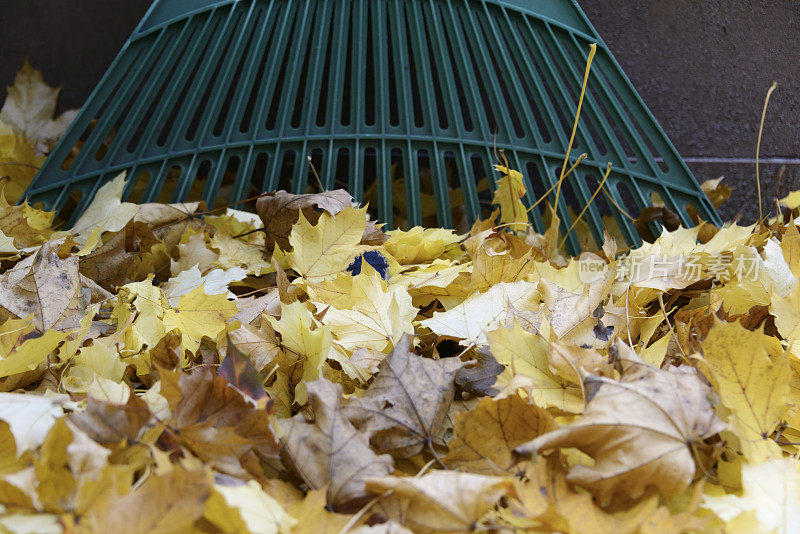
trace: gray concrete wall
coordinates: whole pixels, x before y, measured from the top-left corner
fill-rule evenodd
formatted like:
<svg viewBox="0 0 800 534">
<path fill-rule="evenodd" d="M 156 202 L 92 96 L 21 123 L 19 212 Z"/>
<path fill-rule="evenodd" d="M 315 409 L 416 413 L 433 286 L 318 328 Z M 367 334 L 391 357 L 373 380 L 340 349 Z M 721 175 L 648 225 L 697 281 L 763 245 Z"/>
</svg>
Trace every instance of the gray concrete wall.
<svg viewBox="0 0 800 534">
<path fill-rule="evenodd" d="M 687 158 L 699 180 L 726 175 L 727 182 L 738 187 L 733 200 L 721 209 L 723 216 L 730 219 L 742 213 L 744 221 L 752 221 L 758 214 L 754 166 L 756 137 L 764 96 L 773 79 L 780 82 L 768 112 L 762 144 L 762 158 L 787 161 L 779 195 L 784 196 L 791 188 L 800 189 L 800 46 L 800 2 L 787 0 L 647 0 L 643 1 L 581 0 L 581 4 L 683 156 Z M 149 0 L 3 0 L 0 10 L 0 97 L 27 55 L 50 84 L 63 85 L 62 106 L 77 107 L 86 98 L 149 5 Z M 780 163 L 761 166 L 765 206 L 774 206 Z M 734 162 L 698 162 L 699 158 L 717 158 Z"/>
<path fill-rule="evenodd" d="M 582 0 L 581 5 L 626 72 L 699 180 L 721 176 L 738 189 L 721 211 L 727 219 L 742 213 L 744 221 L 753 221 L 758 215 L 754 162 L 704 163 L 693 160 L 709 158 L 754 160 L 759 122 L 767 90 L 774 80 L 780 84 L 771 100 L 764 128 L 761 149 L 762 158 L 788 159 L 779 194 L 784 197 L 790 188 L 800 189 L 800 62 L 797 57 L 800 40 L 800 2 L 783 0 L 654 0 L 646 1 Z M 762 189 L 765 206 L 773 207 L 781 164 L 770 164 L 761 166 Z"/>
</svg>

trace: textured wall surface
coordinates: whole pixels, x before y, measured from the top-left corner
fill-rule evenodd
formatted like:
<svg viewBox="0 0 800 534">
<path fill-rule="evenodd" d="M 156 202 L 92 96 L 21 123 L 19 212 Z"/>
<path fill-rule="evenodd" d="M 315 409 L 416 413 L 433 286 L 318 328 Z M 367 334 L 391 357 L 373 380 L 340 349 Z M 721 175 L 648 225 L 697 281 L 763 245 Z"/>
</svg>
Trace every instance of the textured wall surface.
<svg viewBox="0 0 800 534">
<path fill-rule="evenodd" d="M 780 85 L 772 97 L 765 124 L 761 150 L 762 158 L 788 159 L 780 190 L 783 197 L 790 188 L 800 189 L 800 65 L 796 48 L 800 40 L 800 2 L 784 0 L 653 0 L 643 1 L 582 0 L 581 5 L 678 149 L 700 181 L 724 175 L 728 184 L 738 187 L 732 199 L 721 211 L 726 219 L 742 212 L 744 221 L 754 221 L 758 215 L 754 162 L 759 122 L 767 90 L 774 79 Z M 773 207 L 781 164 L 762 165 L 761 174 L 765 210 Z M 738 163 L 692 163 L 695 158 L 714 158 L 751 160 Z"/>
<path fill-rule="evenodd" d="M 728 183 L 737 187 L 733 200 L 720 211 L 728 219 L 742 213 L 745 223 L 754 220 L 758 215 L 754 162 L 757 133 L 764 96 L 773 79 L 780 83 L 769 108 L 762 144 L 762 157 L 786 162 L 779 195 L 800 187 L 800 65 L 796 48 L 800 40 L 800 2 L 787 0 L 584 0 L 580 3 L 683 156 L 687 158 L 699 181 L 724 175 Z M 0 99 L 26 56 L 44 73 L 47 83 L 63 86 L 62 107 L 78 107 L 86 98 L 146 10 L 150 0 L 3 0 L 0 10 L 0 27 L 3 35 L 0 47 Z M 773 207 L 781 163 L 762 165 L 762 184 L 766 209 Z M 712 162 L 697 162 L 697 158 L 711 158 Z"/>
</svg>

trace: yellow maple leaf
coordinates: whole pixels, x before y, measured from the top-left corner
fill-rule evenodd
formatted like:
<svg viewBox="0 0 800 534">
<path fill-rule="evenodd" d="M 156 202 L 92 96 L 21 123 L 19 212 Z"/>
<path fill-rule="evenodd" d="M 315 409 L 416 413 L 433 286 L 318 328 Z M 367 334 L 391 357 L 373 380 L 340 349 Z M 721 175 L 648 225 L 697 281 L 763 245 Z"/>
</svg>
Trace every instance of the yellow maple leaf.
<svg viewBox="0 0 800 534">
<path fill-rule="evenodd" d="M 800 208 L 800 190 L 789 193 L 786 197 L 779 200 L 780 204 L 790 209 L 796 209 Z"/>
<path fill-rule="evenodd" d="M 473 292 L 482 291 L 500 282 L 513 282 L 526 279 L 530 280 L 530 275 L 535 272 L 537 258 L 532 247 L 513 234 L 496 232 L 492 230 L 487 230 L 469 239 L 465 246 L 473 259 L 473 266 L 470 287 Z"/>
<path fill-rule="evenodd" d="M 85 243 L 94 230 L 113 232 L 121 230 L 138 212 L 139 206 L 135 204 L 121 201 L 122 193 L 126 183 L 126 173 L 122 172 L 116 178 L 102 186 L 98 191 L 90 204 L 72 228 L 71 232 L 79 243 Z"/>
<path fill-rule="evenodd" d="M 731 494 L 716 496 L 708 494 L 704 496 L 702 507 L 710 510 L 726 524 L 725 532 L 770 532 L 780 534 L 788 534 L 800 531 L 800 461 L 789 458 L 780 458 L 766 461 L 757 465 L 743 465 L 742 470 L 742 484 L 745 492 L 741 496 Z M 751 513 L 755 517 L 743 517 Z M 743 525 L 747 525 L 746 529 L 738 529 Z"/>
<path fill-rule="evenodd" d="M 409 293 L 403 288 L 388 289 L 387 284 L 375 270 L 366 264 L 359 275 L 351 277 L 345 294 L 330 305 L 331 300 L 321 301 L 314 299 L 314 303 L 319 311 L 326 310 L 322 319 L 323 324 L 329 325 L 337 343 L 350 352 L 360 348 L 388 352 L 403 334 L 413 332 L 412 321 L 417 314 L 417 310 L 413 305 Z M 316 294 L 312 285 L 310 289 L 313 298 Z"/>
<path fill-rule="evenodd" d="M 289 304 L 281 303 L 281 316 L 279 320 L 272 317 L 267 318 L 275 331 L 281 334 L 281 344 L 288 358 L 286 362 L 278 361 L 278 365 L 286 372 L 290 372 L 288 368 L 300 364 L 302 368 L 302 377 L 295 391 L 295 398 L 300 405 L 306 402 L 306 390 L 305 383 L 313 381 L 319 378 L 321 369 L 330 352 L 332 340 L 331 327 L 319 323 L 303 302 L 293 302 Z"/>
<path fill-rule="evenodd" d="M 43 333 L 36 331 L 33 318 L 29 317 L 25 319 L 12 319 L 8 320 L 0 326 L 0 372 L 0 378 L 35 369 L 50 355 L 68 334 L 51 329 Z"/>
<path fill-rule="evenodd" d="M 566 412 L 581 413 L 584 403 L 580 386 L 571 383 L 552 372 L 548 359 L 549 350 L 548 342 L 538 335 L 525 331 L 516 322 L 509 328 L 499 328 L 486 334 L 492 354 L 498 362 L 507 367 L 497 379 L 497 387 L 502 388 L 511 384 L 515 377 L 524 377 L 530 380 L 515 380 L 514 384 L 524 385 L 537 405 L 557 408 Z"/>
<path fill-rule="evenodd" d="M 118 298 L 111 315 L 116 321 L 124 346 L 123 356 L 131 356 L 140 353 L 145 346 L 153 347 L 167 334 L 163 321 L 164 310 L 169 306 L 162 290 L 152 284 L 152 276 L 143 281 L 127 284 L 119 289 Z M 143 367 L 139 367 L 140 371 L 147 372 L 149 360 L 145 360 Z"/>
<path fill-rule="evenodd" d="M 773 290 L 770 311 L 775 317 L 775 323 L 781 335 L 789 344 L 789 349 L 795 356 L 800 357 L 800 283 L 796 283 L 788 295 L 779 295 Z M 800 232 L 794 224 L 789 224 L 781 243 L 784 258 L 789 268 L 795 277 L 800 277 Z"/>
<path fill-rule="evenodd" d="M 184 348 L 194 353 L 199 348 L 201 339 L 205 336 L 215 338 L 224 328 L 228 320 L 238 313 L 238 309 L 233 301 L 228 300 L 225 295 L 206 295 L 201 285 L 189 293 L 181 297 L 176 308 L 170 308 L 165 311 L 163 321 L 166 331 L 177 329 L 181 332 Z"/>
<path fill-rule="evenodd" d="M 524 280 L 510 283 L 498 283 L 484 293 L 474 294 L 457 306 L 444 312 L 435 312 L 432 318 L 421 321 L 421 325 L 431 329 L 435 334 L 461 339 L 460 343 L 465 346 L 472 344 L 478 345 L 487 343 L 486 333 L 496 329 L 500 326 L 511 326 L 516 321 L 526 326 L 529 330 L 537 328 L 541 320 L 539 309 L 539 292 L 536 284 Z"/>
<path fill-rule="evenodd" d="M 728 418 L 730 429 L 739 442 L 740 450 L 750 462 L 758 462 L 781 456 L 780 448 L 770 437 L 786 409 L 790 378 L 789 361 L 778 340 L 759 331 L 749 331 L 737 323 L 720 322 L 716 323 L 702 343 L 703 358 L 698 365 L 711 382 L 725 407 L 731 412 Z"/>
<path fill-rule="evenodd" d="M 527 209 L 520 199 L 525 195 L 526 191 L 523 175 L 518 171 L 499 165 L 495 165 L 495 169 L 504 174 L 497 182 L 497 187 L 493 197 L 493 204 L 500 206 L 500 221 L 505 224 L 509 224 L 510 230 L 524 230 L 528 225 L 528 220 Z"/>
<path fill-rule="evenodd" d="M 51 226 L 55 212 L 45 212 L 29 206 L 26 202 L 19 205 L 13 206 L 7 201 L 6 194 L 10 191 L 6 187 L 5 192 L 0 189 L 0 230 L 7 236 L 13 239 L 14 245 L 19 248 L 41 245 L 52 235 Z M 4 173 L 0 167 L 0 177 Z M 25 185 L 30 181 L 26 178 Z"/>
<path fill-rule="evenodd" d="M 293 250 L 285 255 L 288 266 L 306 279 L 319 279 L 337 275 L 345 270 L 359 252 L 359 245 L 366 226 L 367 218 L 366 208 L 358 209 L 349 207 L 334 215 L 324 212 L 316 225 L 312 226 L 301 212 L 297 222 L 293 226 L 289 241 Z"/>
<path fill-rule="evenodd" d="M 290 532 L 297 521 L 285 512 L 278 501 L 263 490 L 260 484 L 253 480 L 245 482 L 231 477 L 219 477 L 215 482 L 211 496 L 206 504 L 204 517 L 213 523 L 223 532 L 247 532 L 267 534 L 284 533 Z"/>
<path fill-rule="evenodd" d="M 349 522 L 352 516 L 334 513 L 328 509 L 326 499 L 327 487 L 321 489 L 309 491 L 301 502 L 292 503 L 288 508 L 289 515 L 300 520 L 293 530 L 293 534 L 339 534 Z"/>
<path fill-rule="evenodd" d="M 121 382 L 127 366 L 120 358 L 117 351 L 97 340 L 93 345 L 80 348 L 79 352 L 74 356 L 69 368 L 62 378 L 65 388 L 72 393 L 81 393 L 87 390 L 95 377 L 100 377 L 115 382 Z"/>
<path fill-rule="evenodd" d="M 16 135 L 8 125 L 0 121 L 0 178 L 4 178 L 1 183 L 5 184 L 5 194 L 0 196 L 7 196 L 11 202 L 16 202 L 22 195 L 25 189 L 45 160 L 44 156 L 37 154 L 33 147 L 26 142 L 20 135 Z"/>
<path fill-rule="evenodd" d="M 450 229 L 436 228 L 424 228 L 417 226 L 407 231 L 397 230 L 387 232 L 389 238 L 383 245 L 388 253 L 394 257 L 401 265 L 428 263 L 438 259 L 442 259 L 446 251 L 452 248 L 463 238 Z"/>
</svg>

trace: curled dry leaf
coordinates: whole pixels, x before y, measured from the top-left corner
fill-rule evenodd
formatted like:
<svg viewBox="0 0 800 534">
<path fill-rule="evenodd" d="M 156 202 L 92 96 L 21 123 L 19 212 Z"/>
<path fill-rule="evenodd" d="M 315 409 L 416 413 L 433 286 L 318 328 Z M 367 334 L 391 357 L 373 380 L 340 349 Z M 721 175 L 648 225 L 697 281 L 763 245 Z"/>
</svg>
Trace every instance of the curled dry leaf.
<svg viewBox="0 0 800 534">
<path fill-rule="evenodd" d="M 570 469 L 568 480 L 589 489 L 606 503 L 615 493 L 624 493 L 635 499 L 641 496 L 649 486 L 655 486 L 664 494 L 670 496 L 680 493 L 691 483 L 696 471 L 693 449 L 703 440 L 723 430 L 726 426 L 715 414 L 709 402 L 711 391 L 692 368 L 675 366 L 662 371 L 631 354 L 622 363 L 624 373 L 620 381 L 590 375 L 584 382 L 590 400 L 582 416 L 574 423 L 539 437 L 515 450 L 525 458 L 555 448 L 576 447 L 593 458 L 594 466 L 578 465 Z"/>
<path fill-rule="evenodd" d="M 501 400 L 484 399 L 471 411 L 458 414 L 455 419 L 454 437 L 449 444 L 449 451 L 444 460 L 448 468 L 488 475 L 509 475 L 511 469 L 519 460 L 513 453 L 515 448 L 545 433 L 557 429 L 554 419 L 542 408 L 524 400 L 517 394 L 513 394 Z"/>
<path fill-rule="evenodd" d="M 369 499 L 365 486 L 365 479 L 388 475 L 393 469 L 392 458 L 387 455 L 377 455 L 369 448 L 369 436 L 357 430 L 346 418 L 340 405 L 342 393 L 341 385 L 332 383 L 324 379 L 319 379 L 307 385 L 308 396 L 313 412 L 313 421 L 308 423 L 302 413 L 280 423 L 285 435 L 281 439 L 286 461 L 311 488 L 319 489 L 327 486 L 327 501 L 330 506 L 341 510 L 357 509 Z"/>
<path fill-rule="evenodd" d="M 81 274 L 89 278 L 102 287 L 109 291 L 133 281 L 130 274 L 137 262 L 142 262 L 143 255 L 151 251 L 152 247 L 160 242 L 153 234 L 148 226 L 142 222 L 129 221 L 120 231 L 108 237 L 101 246 L 94 249 L 87 255 L 80 258 L 79 266 Z"/>
<path fill-rule="evenodd" d="M 476 525 L 511 488 L 511 483 L 504 478 L 449 471 L 434 471 L 419 477 L 392 477 L 372 478 L 367 481 L 367 487 L 370 492 L 382 496 L 377 506 L 385 516 L 419 533 L 450 532 L 466 532 L 473 531 Z"/>
<path fill-rule="evenodd" d="M 87 434 L 90 438 L 100 444 L 109 446 L 124 442 L 135 442 L 140 436 L 144 427 L 150 423 L 152 415 L 146 403 L 135 395 L 130 395 L 127 403 L 123 405 L 97 400 L 93 397 L 89 397 L 87 408 L 83 411 L 71 413 L 68 420 L 76 427 Z"/>
<path fill-rule="evenodd" d="M 219 370 L 219 375 L 227 380 L 230 386 L 233 387 L 246 397 L 254 401 L 268 397 L 264 387 L 264 377 L 258 373 L 250 357 L 237 348 L 233 342 L 229 334 L 228 339 L 226 355 L 221 363 Z"/>
<path fill-rule="evenodd" d="M 410 337 L 405 335 L 397 344 L 392 352 L 380 363 L 378 373 L 362 398 L 352 398 L 345 409 L 345 413 L 355 426 L 372 436 L 371 441 L 380 452 L 388 452 L 397 458 L 407 458 L 415 455 L 431 444 L 444 445 L 444 436 L 446 417 L 454 395 L 454 380 L 456 373 L 465 365 L 458 358 L 435 360 L 418 356 L 411 351 Z"/>
<path fill-rule="evenodd" d="M 177 442 L 188 449 L 196 456 L 212 465 L 222 472 L 234 476 L 243 476 L 245 469 L 242 465 L 242 458 L 252 450 L 264 458 L 278 458 L 278 446 L 270 429 L 271 407 L 255 406 L 249 401 L 222 376 L 216 376 L 212 369 L 205 368 L 189 374 L 177 372 L 161 372 L 161 394 L 168 400 L 173 416 L 166 422 L 168 430 Z"/>
<path fill-rule="evenodd" d="M 11 269 L 0 275 L 0 306 L 19 318 L 26 318 L 33 314 L 35 327 L 42 332 L 51 328 L 63 330 L 77 327 L 90 300 L 90 295 L 83 295 L 78 265 L 78 257 L 70 255 L 65 239 L 47 242 L 34 254 L 23 260 Z"/>
<path fill-rule="evenodd" d="M 561 532 L 569 534 L 672 534 L 678 532 L 695 532 L 705 524 L 704 520 L 692 517 L 690 513 L 673 515 L 664 507 L 659 507 L 658 495 L 651 495 L 632 504 L 629 508 L 613 513 L 600 508 L 590 494 L 573 488 L 567 481 L 560 456 L 555 454 L 545 458 L 541 458 L 526 468 L 514 481 L 514 498 L 510 501 L 508 510 L 500 511 L 499 518 L 502 523 L 514 527 L 518 532 L 533 529 L 550 532 Z M 694 512 L 698 503 L 693 501 L 687 508 Z"/>
<path fill-rule="evenodd" d="M 497 377 L 505 370 L 505 366 L 498 362 L 490 352 L 483 346 L 477 353 L 475 361 L 469 362 L 467 366 L 460 369 L 455 376 L 455 384 L 461 391 L 480 396 L 491 396 L 495 395 L 499 392 L 494 386 L 497 381 Z"/>
</svg>

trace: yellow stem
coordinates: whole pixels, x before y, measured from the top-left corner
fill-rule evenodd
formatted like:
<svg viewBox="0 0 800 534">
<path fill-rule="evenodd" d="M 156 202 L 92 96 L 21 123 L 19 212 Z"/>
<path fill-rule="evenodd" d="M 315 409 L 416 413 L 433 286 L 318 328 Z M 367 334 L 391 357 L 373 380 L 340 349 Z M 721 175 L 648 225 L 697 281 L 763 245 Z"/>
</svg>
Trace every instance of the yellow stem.
<svg viewBox="0 0 800 534">
<path fill-rule="evenodd" d="M 557 217 L 558 205 L 560 194 L 561 184 L 565 177 L 570 154 L 576 133 L 584 97 L 592 62 L 596 53 L 597 45 L 593 43 L 590 46 L 590 50 L 587 62 L 583 83 L 572 130 L 560 176 L 557 186 L 554 212 Z"/>
<path fill-rule="evenodd" d="M 758 137 L 757 143 L 756 160 L 756 173 L 757 187 L 759 206 L 759 223 L 763 220 L 761 189 L 759 169 L 759 165 L 760 149 L 764 123 L 767 109 L 771 95 L 777 87 L 777 82 L 774 82 L 768 91 L 766 96 L 762 113 Z"/>
<path fill-rule="evenodd" d="M 560 182 L 556 182 L 549 190 L 544 193 L 542 197 L 537 200 L 526 212 L 530 212 L 548 196 L 556 187 Z M 566 178 L 582 161 L 588 157 L 587 153 L 582 153 L 578 158 L 575 163 L 567 172 L 564 177 Z"/>
<path fill-rule="evenodd" d="M 581 219 L 603 187 L 611 171 L 612 164 L 609 161 L 606 172 L 602 180 L 597 189 L 592 196 L 586 205 L 572 224 L 565 234 L 563 239 L 559 247 L 560 248 L 564 245 L 570 233 L 575 227 Z"/>
<path fill-rule="evenodd" d="M 620 206 L 606 190 L 602 190 L 608 200 L 614 205 L 614 207 L 628 219 L 631 221 L 635 221 L 635 219 L 624 209 Z"/>
</svg>

